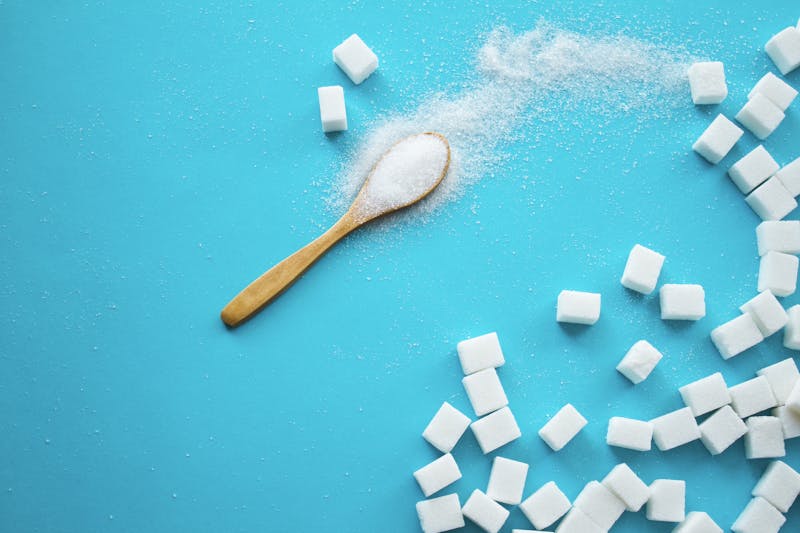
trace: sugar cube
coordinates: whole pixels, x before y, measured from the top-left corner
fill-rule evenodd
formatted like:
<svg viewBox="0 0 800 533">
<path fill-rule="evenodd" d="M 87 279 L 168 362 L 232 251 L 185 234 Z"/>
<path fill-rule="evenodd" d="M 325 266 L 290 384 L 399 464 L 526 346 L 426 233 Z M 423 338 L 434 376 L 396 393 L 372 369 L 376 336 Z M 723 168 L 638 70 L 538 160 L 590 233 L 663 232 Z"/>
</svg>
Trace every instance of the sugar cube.
<svg viewBox="0 0 800 533">
<path fill-rule="evenodd" d="M 625 287 L 643 294 L 649 294 L 655 289 L 663 264 L 665 260 L 665 256 L 636 243 L 630 252 L 627 260 L 621 280 L 621 284 Z"/>
<path fill-rule="evenodd" d="M 496 331 L 487 334 L 461 341 L 457 345 L 457 352 L 464 375 L 468 375 L 489 368 L 496 368 L 502 366 L 505 361 Z"/>
<path fill-rule="evenodd" d="M 707 513 L 694 511 L 686 514 L 686 519 L 673 530 L 673 533 L 723 533 L 723 531 L 711 518 Z"/>
<path fill-rule="evenodd" d="M 796 97 L 799 93 L 794 88 L 771 72 L 769 72 L 762 77 L 748 95 L 748 99 L 752 98 L 755 93 L 760 93 L 768 98 L 778 107 L 784 112 Z"/>
<path fill-rule="evenodd" d="M 699 439 L 701 436 L 699 428 L 693 415 L 691 409 L 687 407 L 666 414 L 652 420 L 653 428 L 653 439 L 660 451 L 666 451 L 693 441 Z"/>
<path fill-rule="evenodd" d="M 460 502 L 457 494 L 455 493 L 427 500 L 420 501 L 416 504 L 416 508 L 421 527 L 424 533 L 439 533 L 459 528 L 465 525 L 462 514 Z"/>
<path fill-rule="evenodd" d="M 577 507 L 573 507 L 567 514 L 556 529 L 556 533 L 608 533 L 602 528 L 593 521 L 593 520 Z"/>
<path fill-rule="evenodd" d="M 740 438 L 747 433 L 747 426 L 729 405 L 725 405 L 699 425 L 701 436 L 701 440 L 708 450 L 713 455 L 718 455 L 724 451 Z"/>
<path fill-rule="evenodd" d="M 800 253 L 800 221 L 796 220 L 790 220 L 788 221 L 764 221 L 759 224 L 756 229 L 759 256 L 763 256 L 770 251 L 775 251 L 790 254 L 796 254 Z"/>
<path fill-rule="evenodd" d="M 444 402 L 427 426 L 423 432 L 422 436 L 428 442 L 443 453 L 447 453 L 451 451 L 469 426 L 471 420 L 466 416 L 447 402 Z"/>
<path fill-rule="evenodd" d="M 587 424 L 587 420 L 570 404 L 566 404 L 539 430 L 538 435 L 555 451 L 559 451 Z"/>
<path fill-rule="evenodd" d="M 778 178 L 772 177 L 745 197 L 745 201 L 762 220 L 780 220 L 784 218 L 797 207 L 797 202 L 795 199 Z"/>
<path fill-rule="evenodd" d="M 639 451 L 650 451 L 653 432 L 653 424 L 648 421 L 643 421 L 621 417 L 612 417 L 609 422 L 606 439 L 607 445 Z"/>
<path fill-rule="evenodd" d="M 627 511 L 638 512 L 647 501 L 650 495 L 650 489 L 630 468 L 627 464 L 622 463 L 615 466 L 601 482 L 607 488 L 624 503 Z"/>
<path fill-rule="evenodd" d="M 497 533 L 506 521 L 510 513 L 506 509 L 479 490 L 475 489 L 462 508 L 463 515 L 468 518 L 485 531 L 489 533 Z"/>
<path fill-rule="evenodd" d="M 785 463 L 781 461 L 774 461 L 769 465 L 752 491 L 753 496 L 764 498 L 777 509 L 783 513 L 787 513 L 794 503 L 800 492 L 800 474 L 795 470 Z"/>
<path fill-rule="evenodd" d="M 453 456 L 449 453 L 442 456 L 414 472 L 413 475 L 426 497 L 431 495 L 461 478 L 461 473 Z"/>
<path fill-rule="evenodd" d="M 327 133 L 347 130 L 347 120 L 343 88 L 339 86 L 318 87 L 318 95 L 320 114 L 323 132 Z"/>
<path fill-rule="evenodd" d="M 691 148 L 712 164 L 717 164 L 728 154 L 744 133 L 742 129 L 737 126 L 722 114 L 719 114 L 701 135 Z"/>
<path fill-rule="evenodd" d="M 637 384 L 645 380 L 653 370 L 657 364 L 662 358 L 662 354 L 651 344 L 645 340 L 640 340 L 635 343 L 627 352 L 616 368 L 622 374 L 634 384 Z"/>
<path fill-rule="evenodd" d="M 731 404 L 734 410 L 739 417 L 744 419 L 752 415 L 776 406 L 777 402 L 767 379 L 763 376 L 759 376 L 733 386 L 729 388 L 731 399 Z"/>
<path fill-rule="evenodd" d="M 486 493 L 489 497 L 498 502 L 513 505 L 520 504 L 529 467 L 528 464 L 498 456 L 497 455 L 494 459 Z"/>
<path fill-rule="evenodd" d="M 771 416 L 752 416 L 746 420 L 746 425 L 748 430 L 745 436 L 745 445 L 746 457 L 750 459 L 773 458 L 785 456 L 785 446 L 781 420 Z"/>
<path fill-rule="evenodd" d="M 558 294 L 557 309 L 557 321 L 562 322 L 588 325 L 592 325 L 596 323 L 600 316 L 601 302 L 601 294 L 595 293 L 567 290 L 563 290 Z"/>
<path fill-rule="evenodd" d="M 770 413 L 781 420 L 784 438 L 785 440 L 800 437 L 800 415 L 784 406 L 775 407 Z"/>
<path fill-rule="evenodd" d="M 800 66 L 800 29 L 790 26 L 775 35 L 766 43 L 765 48 L 766 52 L 784 76 L 785 75 Z"/>
<path fill-rule="evenodd" d="M 786 521 L 786 519 L 783 514 L 762 497 L 754 497 L 748 504 L 742 512 L 737 518 L 731 528 L 734 533 L 778 533 L 780 529 Z"/>
<path fill-rule="evenodd" d="M 771 291 L 765 290 L 741 306 L 740 309 L 743 313 L 748 313 L 752 316 L 763 336 L 767 337 L 775 333 L 784 327 L 788 320 L 788 317 L 783 307 Z"/>
<path fill-rule="evenodd" d="M 696 62 L 689 67 L 688 72 L 688 76 L 693 103 L 697 105 L 712 104 L 717 104 L 722 102 L 726 97 L 728 93 L 724 70 L 724 66 L 722 62 Z"/>
<path fill-rule="evenodd" d="M 742 193 L 747 194 L 777 172 L 780 168 L 778 164 L 764 147 L 763 145 L 759 145 L 740 159 L 729 168 L 728 175 Z"/>
<path fill-rule="evenodd" d="M 595 523 L 605 530 L 609 530 L 621 516 L 626 509 L 624 502 L 602 484 L 597 481 L 590 481 L 584 488 L 577 497 L 573 505 L 574 507 L 579 509 Z"/>
<path fill-rule="evenodd" d="M 800 158 L 797 158 L 777 171 L 775 175 L 789 192 L 792 196 L 797 197 L 800 193 Z"/>
<path fill-rule="evenodd" d="M 735 117 L 738 121 L 753 133 L 758 139 L 763 140 L 773 133 L 783 120 L 785 116 L 784 112 L 770 100 L 760 93 L 756 93 L 748 101 Z"/>
<path fill-rule="evenodd" d="M 488 368 L 463 377 L 462 382 L 476 415 L 482 416 L 498 409 L 508 404 L 508 400 L 501 383 L 498 374 L 494 368 Z"/>
<path fill-rule="evenodd" d="M 752 347 L 764 340 L 763 336 L 755 321 L 750 314 L 744 314 L 723 324 L 711 331 L 711 338 L 724 360 L 735 356 Z"/>
<path fill-rule="evenodd" d="M 786 358 L 786 359 L 763 368 L 757 371 L 757 376 L 764 376 L 769 383 L 778 405 L 784 405 L 790 394 L 795 384 L 800 377 L 800 373 L 796 364 L 793 358 Z"/>
<path fill-rule="evenodd" d="M 690 408 L 694 416 L 697 417 L 715 410 L 730 403 L 731 399 L 727 385 L 721 373 L 717 372 L 704 378 L 695 381 L 679 388 L 679 392 L 686 406 Z"/>
<path fill-rule="evenodd" d="M 798 380 L 793 387 L 786 400 L 785 407 L 786 405 L 787 409 L 796 414 L 800 415 L 800 380 Z"/>
<path fill-rule="evenodd" d="M 693 284 L 663 284 L 659 292 L 661 313 L 662 320 L 698 320 L 706 315 L 705 294 L 704 290 L 701 285 Z"/>
<path fill-rule="evenodd" d="M 351 80 L 356 85 L 360 84 L 376 70 L 378 66 L 378 59 L 374 52 L 369 48 L 357 34 L 353 34 L 333 49 L 333 60 L 345 73 Z"/>
<path fill-rule="evenodd" d="M 650 497 L 647 503 L 646 514 L 647 519 L 652 521 L 675 522 L 682 522 L 685 518 L 685 481 L 681 480 L 663 479 L 657 479 L 651 483 L 650 488 L 651 492 Z"/>
<path fill-rule="evenodd" d="M 571 508 L 571 504 L 569 500 L 553 481 L 549 481 L 522 502 L 519 507 L 528 520 L 538 529 L 543 529 L 549 526 L 559 519 Z"/>
<path fill-rule="evenodd" d="M 513 414 L 508 407 L 504 407 L 474 422 L 470 426 L 483 453 L 486 454 L 520 437 L 521 433 Z"/>
<path fill-rule="evenodd" d="M 800 350 L 800 305 L 794 305 L 787 310 L 788 322 L 784 329 L 784 336 L 783 343 L 786 348 L 796 350 Z"/>
<path fill-rule="evenodd" d="M 774 295 L 782 297 L 788 296 L 794 293 L 796 289 L 798 270 L 798 259 L 796 256 L 779 252 L 774 252 L 770 251 L 763 256 L 760 260 L 758 279 L 758 291 L 770 290 Z"/>
</svg>

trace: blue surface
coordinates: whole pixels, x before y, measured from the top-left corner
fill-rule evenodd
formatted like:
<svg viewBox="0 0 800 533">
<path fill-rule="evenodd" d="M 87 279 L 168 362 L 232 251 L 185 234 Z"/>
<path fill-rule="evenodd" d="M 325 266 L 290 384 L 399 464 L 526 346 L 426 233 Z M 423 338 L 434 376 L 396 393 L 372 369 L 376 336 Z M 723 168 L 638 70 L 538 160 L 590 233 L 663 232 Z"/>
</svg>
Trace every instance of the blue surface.
<svg viewBox="0 0 800 533">
<path fill-rule="evenodd" d="M 224 329 L 217 312 L 245 283 L 319 233 L 337 217 L 324 204 L 345 151 L 364 138 L 366 121 L 468 78 L 474 53 L 486 31 L 502 23 L 524 31 L 542 17 L 565 28 L 627 34 L 685 46 L 691 53 L 725 61 L 731 95 L 718 109 L 731 116 L 743 105 L 749 87 L 773 65 L 762 51 L 765 40 L 800 16 L 795 2 L 671 2 L 663 3 L 495 2 L 353 3 L 99 2 L 4 2 L 0 6 L 0 408 L 0 532 L 416 531 L 415 502 L 422 497 L 410 473 L 437 455 L 418 435 L 444 399 L 470 414 L 454 349 L 457 340 L 498 330 L 508 363 L 499 371 L 524 436 L 497 453 L 532 464 L 525 494 L 554 478 L 571 499 L 588 480 L 600 478 L 618 461 L 626 461 L 648 481 L 663 476 L 687 479 L 687 509 L 707 511 L 727 529 L 743 507 L 767 461 L 746 461 L 742 441 L 714 458 L 697 442 L 666 453 L 628 453 L 604 445 L 607 419 L 615 415 L 649 418 L 682 406 L 676 387 L 720 369 L 731 384 L 750 378 L 756 369 L 789 356 L 778 335 L 727 363 L 716 352 L 707 335 L 755 293 L 758 264 L 754 231 L 757 221 L 723 171 L 756 143 L 749 133 L 720 166 L 709 166 L 688 149 L 716 111 L 684 107 L 656 120 L 634 115 L 596 116 L 589 103 L 567 118 L 567 129 L 551 122 L 532 124 L 526 141 L 501 144 L 512 158 L 424 223 L 405 218 L 351 235 L 262 314 L 235 332 Z M 683 326 L 660 321 L 657 298 L 631 295 L 618 282 L 629 248 L 638 241 L 668 255 L 661 282 L 701 282 L 707 290 L 708 317 Z M 381 58 L 380 70 L 356 89 L 330 61 L 330 49 L 352 32 L 358 32 Z M 603 292 L 603 316 L 594 328 L 559 327 L 554 320 L 555 296 L 563 287 Z M 535 432 L 565 402 L 571 402 L 590 419 L 587 428 L 560 453 L 551 453 Z M 328 139 L 320 133 L 315 87 L 335 83 L 345 85 L 351 130 Z M 666 355 L 649 380 L 633 388 L 614 368 L 626 349 L 646 337 Z M 453 486 L 464 501 L 473 488 L 485 489 L 490 465 L 468 433 L 454 452 L 465 476 Z M 800 155 L 797 102 L 766 146 L 782 164 Z M 672 526 L 627 513 L 614 530 L 671 532 Z M 788 442 L 788 463 L 800 468 L 800 439 Z M 800 529 L 800 507 L 794 507 L 784 531 Z M 515 509 L 504 531 L 528 525 Z M 799 87 L 800 71 L 786 78 Z"/>
</svg>

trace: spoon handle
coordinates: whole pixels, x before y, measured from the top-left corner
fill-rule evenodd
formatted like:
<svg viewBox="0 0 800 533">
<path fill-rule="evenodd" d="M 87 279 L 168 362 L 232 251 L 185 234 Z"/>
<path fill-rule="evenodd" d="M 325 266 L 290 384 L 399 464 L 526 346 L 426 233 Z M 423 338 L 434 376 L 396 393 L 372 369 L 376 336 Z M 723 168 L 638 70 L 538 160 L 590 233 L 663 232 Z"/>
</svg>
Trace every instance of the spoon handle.
<svg viewBox="0 0 800 533">
<path fill-rule="evenodd" d="M 274 266 L 252 282 L 226 305 L 221 314 L 221 318 L 225 324 L 231 327 L 237 326 L 256 313 L 300 277 L 300 275 L 327 251 L 333 245 L 359 225 L 351 214 L 347 213 L 323 234 L 307 245 Z"/>
</svg>

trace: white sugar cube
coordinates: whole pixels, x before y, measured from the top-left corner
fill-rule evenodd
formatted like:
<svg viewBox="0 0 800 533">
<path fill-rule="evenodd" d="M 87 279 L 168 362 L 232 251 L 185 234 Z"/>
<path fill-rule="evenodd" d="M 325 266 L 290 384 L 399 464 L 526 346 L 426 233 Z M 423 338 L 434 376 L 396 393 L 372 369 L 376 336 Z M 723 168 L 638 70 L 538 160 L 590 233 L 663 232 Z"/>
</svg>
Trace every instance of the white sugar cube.
<svg viewBox="0 0 800 533">
<path fill-rule="evenodd" d="M 674 529 L 672 533 L 723 533 L 723 531 L 711 518 L 707 513 L 694 511 L 687 514 L 685 520 Z"/>
<path fill-rule="evenodd" d="M 784 112 L 770 100 L 760 93 L 755 93 L 734 118 L 754 134 L 758 139 L 763 140 L 773 133 L 783 120 L 785 116 Z"/>
<path fill-rule="evenodd" d="M 644 340 L 639 340 L 629 350 L 617 366 L 616 369 L 634 384 L 637 384 L 645 380 L 653 370 L 657 364 L 662 358 L 662 354 L 653 346 L 648 342 Z"/>
<path fill-rule="evenodd" d="M 800 415 L 784 406 L 775 407 L 771 412 L 772 416 L 778 417 L 781 422 L 785 440 L 800 437 Z"/>
<path fill-rule="evenodd" d="M 318 95 L 320 114 L 323 132 L 327 133 L 347 130 L 347 120 L 345 102 L 343 88 L 339 86 L 318 87 Z"/>
<path fill-rule="evenodd" d="M 698 62 L 691 65 L 688 70 L 688 77 L 690 85 L 690 90 L 693 103 L 697 105 L 714 104 L 721 103 L 726 97 L 728 93 L 724 70 L 724 66 L 722 62 Z"/>
<path fill-rule="evenodd" d="M 797 158 L 777 171 L 775 175 L 789 192 L 792 196 L 797 197 L 800 193 L 800 158 Z"/>
<path fill-rule="evenodd" d="M 659 291 L 661 314 L 662 320 L 698 320 L 706 315 L 705 294 L 704 290 L 701 285 L 693 284 L 664 284 Z"/>
<path fill-rule="evenodd" d="M 737 126 L 726 117 L 720 113 L 712 122 L 693 145 L 693 150 L 703 157 L 709 162 L 713 164 L 719 163 L 730 151 L 744 133 L 742 129 Z"/>
<path fill-rule="evenodd" d="M 557 309 L 557 321 L 562 322 L 579 324 L 592 325 L 596 323 L 600 316 L 601 304 L 601 294 L 595 293 L 567 290 L 563 290 L 558 294 Z"/>
<path fill-rule="evenodd" d="M 780 220 L 784 218 L 797 207 L 797 202 L 795 199 L 778 178 L 772 177 L 745 197 L 745 201 L 762 220 Z"/>
<path fill-rule="evenodd" d="M 786 519 L 781 512 L 774 507 L 766 500 L 760 497 L 754 497 L 748 504 L 732 525 L 730 530 L 736 533 L 778 533 L 780 529 L 786 521 Z"/>
<path fill-rule="evenodd" d="M 475 489 L 462 508 L 463 515 L 468 518 L 485 531 L 489 533 L 497 533 L 506 521 L 510 513 L 506 509 L 479 490 Z"/>
<path fill-rule="evenodd" d="M 498 337 L 496 333 L 492 332 L 487 334 L 461 341 L 457 345 L 457 352 L 464 375 L 468 375 L 489 368 L 496 368 L 502 366 L 505 361 Z"/>
<path fill-rule="evenodd" d="M 345 73 L 351 80 L 356 85 L 360 84 L 376 70 L 378 66 L 378 59 L 374 52 L 369 48 L 357 34 L 353 34 L 333 49 L 333 60 Z"/>
<path fill-rule="evenodd" d="M 461 473 L 453 456 L 449 453 L 442 456 L 414 472 L 413 475 L 426 497 L 431 495 L 461 478 Z"/>
<path fill-rule="evenodd" d="M 777 406 L 777 402 L 767 379 L 763 376 L 757 377 L 740 383 L 729 388 L 731 399 L 731 406 L 740 418 L 746 418 L 752 415 L 771 408 Z"/>
<path fill-rule="evenodd" d="M 697 417 L 715 410 L 730 403 L 731 399 L 727 385 L 721 373 L 717 372 L 704 378 L 695 381 L 679 388 L 679 392 L 686 406 L 690 408 L 694 416 Z"/>
<path fill-rule="evenodd" d="M 443 453 L 447 453 L 451 451 L 469 426 L 471 420 L 466 416 L 447 402 L 444 402 L 427 426 L 423 432 L 422 436 L 428 442 Z"/>
<path fill-rule="evenodd" d="M 516 528 L 511 530 L 511 533 L 553 533 L 551 532 L 545 532 L 547 531 L 538 532 L 535 530 L 530 530 L 516 529 Z"/>
<path fill-rule="evenodd" d="M 724 451 L 740 438 L 746 434 L 748 430 L 746 425 L 730 406 L 726 405 L 713 414 L 700 424 L 701 440 L 708 450 L 713 455 L 718 455 Z"/>
<path fill-rule="evenodd" d="M 648 421 L 643 421 L 621 417 L 612 417 L 609 422 L 606 439 L 607 445 L 639 451 L 649 451 L 651 447 L 653 431 L 653 424 Z"/>
<path fill-rule="evenodd" d="M 571 507 L 570 501 L 558 487 L 555 482 L 552 481 L 545 484 L 522 502 L 519 507 L 528 520 L 538 529 L 542 529 L 548 527 L 564 515 Z"/>
<path fill-rule="evenodd" d="M 768 381 L 779 406 L 785 404 L 795 384 L 800 378 L 800 373 L 796 364 L 793 358 L 788 358 L 773 364 L 756 371 L 758 376 L 764 376 Z"/>
<path fill-rule="evenodd" d="M 663 264 L 665 260 L 665 256 L 641 245 L 637 244 L 630 251 L 621 280 L 621 284 L 625 287 L 643 294 L 649 294 L 655 289 Z"/>
<path fill-rule="evenodd" d="M 796 220 L 789 220 L 787 221 L 765 221 L 760 223 L 756 229 L 759 256 L 763 256 L 769 251 L 775 251 L 790 254 L 796 254 L 800 253 L 800 221 Z"/>
<path fill-rule="evenodd" d="M 682 522 L 685 518 L 685 481 L 681 480 L 661 479 L 656 479 L 650 486 L 651 494 L 647 504 L 646 515 L 647 519 L 652 521 L 675 522 Z"/>
<path fill-rule="evenodd" d="M 782 297 L 788 296 L 794 293 L 796 289 L 798 270 L 798 259 L 796 256 L 779 252 L 768 252 L 760 260 L 758 279 L 758 291 L 770 290 L 774 295 Z"/>
<path fill-rule="evenodd" d="M 621 516 L 626 509 L 624 502 L 602 484 L 597 481 L 590 481 L 584 488 L 577 497 L 573 505 L 574 507 L 579 509 L 595 523 L 605 530 L 609 530 Z"/>
<path fill-rule="evenodd" d="M 487 414 L 507 405 L 508 400 L 501 383 L 498 374 L 494 368 L 489 368 L 466 376 L 462 380 L 463 384 L 476 415 L 481 416 Z"/>
<path fill-rule="evenodd" d="M 593 520 L 577 507 L 573 507 L 567 514 L 556 529 L 556 533 L 608 533 L 602 528 L 593 521 Z"/>
<path fill-rule="evenodd" d="M 747 194 L 777 172 L 780 168 L 778 164 L 764 147 L 763 145 L 759 145 L 732 165 L 728 171 L 728 175 L 742 193 Z"/>
<path fill-rule="evenodd" d="M 462 514 L 460 502 L 457 493 L 447 495 L 427 500 L 420 501 L 416 504 L 416 508 L 421 527 L 424 533 L 439 533 L 459 528 L 465 525 Z"/>
<path fill-rule="evenodd" d="M 746 457 L 750 459 L 773 458 L 781 457 L 785 456 L 785 442 L 780 419 L 770 416 L 752 416 L 746 420 L 748 431 L 745 437 L 745 445 Z"/>
<path fill-rule="evenodd" d="M 788 317 L 783 307 L 771 291 L 765 290 L 741 306 L 740 309 L 743 313 L 748 313 L 752 316 L 763 336 L 767 337 L 775 333 L 784 327 L 788 320 Z"/>
<path fill-rule="evenodd" d="M 765 48 L 766 52 L 784 76 L 785 75 L 800 66 L 800 29 L 790 26 L 775 35 L 766 43 Z"/>
<path fill-rule="evenodd" d="M 699 428 L 693 415 L 691 409 L 687 407 L 666 414 L 652 420 L 653 428 L 653 439 L 660 451 L 666 451 L 693 441 L 699 439 L 701 435 Z"/>
<path fill-rule="evenodd" d="M 624 503 L 627 511 L 638 512 L 647 501 L 650 495 L 650 488 L 630 468 L 627 464 L 621 463 L 614 467 L 601 482 L 607 488 Z"/>
<path fill-rule="evenodd" d="M 769 465 L 752 491 L 752 495 L 756 497 L 761 497 L 765 499 L 777 509 L 783 513 L 787 513 L 794 503 L 800 492 L 800 474 L 795 470 L 785 463 L 781 461 L 774 461 Z"/>
<path fill-rule="evenodd" d="M 752 98 L 755 93 L 760 93 L 768 98 L 784 112 L 796 97 L 799 93 L 794 88 L 771 72 L 769 72 L 762 77 L 748 95 L 748 99 Z"/>
<path fill-rule="evenodd" d="M 564 447 L 587 424 L 587 420 L 570 404 L 566 404 L 539 430 L 538 434 L 554 451 L 558 451 Z"/>
<path fill-rule="evenodd" d="M 786 400 L 785 407 L 786 405 L 787 409 L 796 414 L 800 415 L 800 380 L 798 380 L 793 387 Z"/>
<path fill-rule="evenodd" d="M 786 348 L 796 350 L 800 350 L 800 305 L 794 305 L 787 310 L 787 315 L 789 319 L 784 329 L 784 336 L 783 343 Z"/>
<path fill-rule="evenodd" d="M 483 453 L 486 454 L 520 437 L 521 433 L 513 414 L 508 407 L 504 407 L 474 422 L 470 426 Z"/>
<path fill-rule="evenodd" d="M 513 505 L 520 504 L 529 467 L 528 464 L 498 456 L 497 455 L 494 459 L 486 493 L 489 497 L 498 502 Z"/>
<path fill-rule="evenodd" d="M 723 324 L 711 331 L 711 338 L 724 360 L 735 356 L 752 347 L 764 340 L 760 330 L 751 315 L 744 314 Z"/>
</svg>

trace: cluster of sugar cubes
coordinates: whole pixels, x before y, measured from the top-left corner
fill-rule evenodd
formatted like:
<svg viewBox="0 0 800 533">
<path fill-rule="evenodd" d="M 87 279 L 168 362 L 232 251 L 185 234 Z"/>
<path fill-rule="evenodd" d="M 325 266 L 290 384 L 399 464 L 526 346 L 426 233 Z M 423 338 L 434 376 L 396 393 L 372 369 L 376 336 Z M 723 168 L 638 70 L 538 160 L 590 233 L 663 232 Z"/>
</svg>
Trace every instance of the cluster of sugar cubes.
<svg viewBox="0 0 800 533">
<path fill-rule="evenodd" d="M 800 473 L 781 461 L 774 461 L 765 470 L 760 479 L 751 492 L 753 497 L 737 518 L 730 529 L 736 533 L 777 533 L 786 521 L 784 514 L 788 512 L 800 493 Z"/>
</svg>

